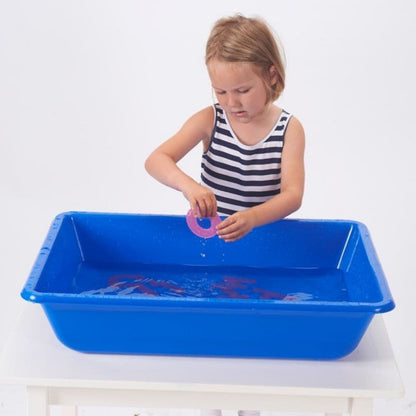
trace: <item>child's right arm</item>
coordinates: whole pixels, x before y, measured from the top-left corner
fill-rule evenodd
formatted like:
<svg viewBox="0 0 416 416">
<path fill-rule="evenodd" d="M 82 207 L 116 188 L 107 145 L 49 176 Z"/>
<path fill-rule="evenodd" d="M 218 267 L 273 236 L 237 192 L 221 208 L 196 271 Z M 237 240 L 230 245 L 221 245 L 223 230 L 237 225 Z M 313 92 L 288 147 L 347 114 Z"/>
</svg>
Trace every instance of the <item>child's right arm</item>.
<svg viewBox="0 0 416 416">
<path fill-rule="evenodd" d="M 204 147 L 204 151 L 208 147 L 214 121 L 214 115 L 212 107 L 207 107 L 190 118 L 174 136 L 169 139 L 152 152 L 145 162 L 145 167 L 149 174 L 162 183 L 172 188 L 182 192 L 189 202 L 195 216 L 199 207 L 200 217 L 207 217 L 216 215 L 217 208 L 215 196 L 212 191 L 200 184 L 184 172 L 177 166 L 177 162 L 181 159 L 202 140 Z"/>
</svg>

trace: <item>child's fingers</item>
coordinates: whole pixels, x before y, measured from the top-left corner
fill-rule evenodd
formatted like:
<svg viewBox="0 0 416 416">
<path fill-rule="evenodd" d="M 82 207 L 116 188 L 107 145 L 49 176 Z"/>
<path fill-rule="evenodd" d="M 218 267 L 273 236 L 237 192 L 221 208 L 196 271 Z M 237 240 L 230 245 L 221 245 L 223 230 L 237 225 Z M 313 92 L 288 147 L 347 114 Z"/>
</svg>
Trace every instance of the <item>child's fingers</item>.
<svg viewBox="0 0 416 416">
<path fill-rule="evenodd" d="M 216 216 L 217 212 L 217 207 L 216 200 L 214 195 L 210 196 L 207 196 L 201 199 L 198 203 L 199 208 L 201 217 L 203 218 Z"/>
<path fill-rule="evenodd" d="M 190 206 L 192 213 L 195 217 L 199 216 L 199 208 L 196 200 L 192 201 L 190 201 Z"/>
<path fill-rule="evenodd" d="M 207 209 L 206 203 L 204 199 L 202 199 L 198 201 L 198 217 L 200 218 L 204 218 L 208 215 L 206 215 Z"/>
<path fill-rule="evenodd" d="M 217 229 L 219 236 L 223 236 L 228 233 L 232 232 L 235 227 L 235 222 L 231 216 L 230 216 L 220 223 L 217 227 Z"/>
<path fill-rule="evenodd" d="M 194 195 L 188 195 L 187 197 L 190 203 L 190 207 L 194 216 L 201 218 L 212 217 L 216 216 L 217 212 L 217 204 L 215 194 L 210 190 L 201 186 L 198 190 L 199 192 L 194 193 Z"/>
<path fill-rule="evenodd" d="M 232 215 L 228 217 L 217 226 L 217 233 L 220 238 L 227 242 L 235 241 L 239 239 L 251 231 L 252 227 L 246 220 L 244 215 L 240 212 Z"/>
</svg>

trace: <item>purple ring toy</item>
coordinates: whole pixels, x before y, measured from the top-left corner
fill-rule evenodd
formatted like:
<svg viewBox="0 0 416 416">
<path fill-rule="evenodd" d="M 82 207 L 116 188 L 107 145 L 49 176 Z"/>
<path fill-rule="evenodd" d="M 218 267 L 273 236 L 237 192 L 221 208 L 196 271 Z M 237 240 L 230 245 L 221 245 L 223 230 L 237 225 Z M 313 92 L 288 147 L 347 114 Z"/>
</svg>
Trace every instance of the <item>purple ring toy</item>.
<svg viewBox="0 0 416 416">
<path fill-rule="evenodd" d="M 221 221 L 220 217 L 218 215 L 211 217 L 206 217 L 211 223 L 210 227 L 208 228 L 201 227 L 198 221 L 197 217 L 195 217 L 191 209 L 189 210 L 186 216 L 186 221 L 188 226 L 192 232 L 196 235 L 200 237 L 207 238 L 211 238 L 217 234 L 216 227 Z"/>
</svg>

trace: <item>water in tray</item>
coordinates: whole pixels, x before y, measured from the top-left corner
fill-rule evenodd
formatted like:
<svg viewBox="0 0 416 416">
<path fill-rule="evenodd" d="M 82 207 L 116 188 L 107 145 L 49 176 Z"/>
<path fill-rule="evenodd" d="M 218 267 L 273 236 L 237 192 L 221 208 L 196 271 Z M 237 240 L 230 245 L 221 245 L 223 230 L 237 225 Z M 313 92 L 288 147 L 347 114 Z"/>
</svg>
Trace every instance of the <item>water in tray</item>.
<svg viewBox="0 0 416 416">
<path fill-rule="evenodd" d="M 136 265 L 129 267 L 99 267 L 87 263 L 82 264 L 74 281 L 74 293 L 89 295 L 140 296 L 165 297 L 254 299 L 296 301 L 318 300 L 323 301 L 343 301 L 348 300 L 348 294 L 342 270 L 334 268 L 266 268 L 169 265 Z"/>
</svg>

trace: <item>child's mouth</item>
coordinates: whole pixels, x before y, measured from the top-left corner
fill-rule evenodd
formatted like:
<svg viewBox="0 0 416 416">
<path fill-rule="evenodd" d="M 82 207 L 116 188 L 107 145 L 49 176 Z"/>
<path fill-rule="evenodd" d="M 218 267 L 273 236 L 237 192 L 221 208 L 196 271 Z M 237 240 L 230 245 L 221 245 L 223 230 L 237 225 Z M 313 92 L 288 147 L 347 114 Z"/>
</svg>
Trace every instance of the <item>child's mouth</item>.
<svg viewBox="0 0 416 416">
<path fill-rule="evenodd" d="M 235 111 L 237 112 L 233 112 L 233 115 L 237 117 L 244 117 L 246 115 L 246 111 Z"/>
</svg>

